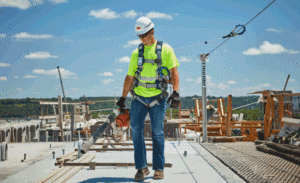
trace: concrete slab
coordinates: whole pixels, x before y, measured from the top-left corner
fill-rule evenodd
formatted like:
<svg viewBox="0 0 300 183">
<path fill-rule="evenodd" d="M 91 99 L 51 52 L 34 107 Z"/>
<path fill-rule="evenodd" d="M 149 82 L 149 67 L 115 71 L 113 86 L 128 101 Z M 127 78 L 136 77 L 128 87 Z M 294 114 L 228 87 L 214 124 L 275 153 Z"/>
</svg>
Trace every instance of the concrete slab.
<svg viewBox="0 0 300 183">
<path fill-rule="evenodd" d="M 74 142 L 68 142 L 64 143 L 60 142 L 50 142 L 48 143 L 10 143 L 8 150 L 9 151 L 8 156 L 8 160 L 4 162 L 0 162 L 0 181 L 7 183 L 23 182 L 26 183 L 35 182 L 42 178 L 48 174 L 53 170 L 57 169 L 59 167 L 55 167 L 54 164 L 56 160 L 53 158 L 52 151 L 55 151 L 55 158 L 63 155 L 62 148 L 65 149 L 65 154 L 69 153 L 74 151 Z M 24 153 L 26 153 L 26 160 L 23 162 L 20 161 L 24 158 Z M 51 143 L 51 149 L 49 147 Z"/>
<path fill-rule="evenodd" d="M 189 142 L 185 141 L 181 141 L 178 147 L 178 141 L 165 141 L 165 163 L 172 163 L 173 167 L 164 169 L 164 173 L 165 177 L 161 180 L 154 180 L 153 178 L 154 170 L 149 166 L 150 173 L 143 182 L 194 182 L 217 183 L 221 183 L 226 182 L 224 178 L 209 164 L 206 161 L 193 146 Z M 85 167 L 80 171 L 68 181 L 69 183 L 78 182 L 86 183 L 89 182 L 135 182 L 134 177 L 137 170 L 133 167 L 96 167 L 96 170 L 91 170 L 87 167 Z M 103 152 L 99 153 L 95 152 L 90 152 L 97 155 L 96 156 L 93 162 L 118 162 L 127 163 L 134 162 L 134 152 L 129 152 L 126 151 L 122 152 Z M 148 150 L 147 155 L 147 162 L 152 164 L 152 152 Z M 205 151 L 199 144 L 195 144 L 201 147 L 200 148 L 202 153 Z M 187 156 L 183 157 L 184 151 L 187 151 Z"/>
<path fill-rule="evenodd" d="M 150 173 L 143 182 L 189 182 L 221 183 L 230 182 L 245 182 L 233 172 L 219 161 L 199 144 L 191 141 L 181 141 L 179 146 L 177 141 L 165 141 L 165 162 L 174 164 L 171 168 L 165 168 L 164 173 L 165 177 L 161 180 L 154 180 L 153 178 L 154 170 L 148 166 Z M 89 167 L 85 167 L 76 174 L 68 181 L 69 183 L 80 182 L 86 183 L 101 182 L 135 182 L 134 177 L 137 171 L 134 167 L 102 167 L 96 166 L 96 170 L 89 170 Z M 54 166 L 55 161 L 52 157 L 52 153 L 48 152 L 49 154 L 45 158 L 18 172 L 4 180 L 4 182 L 36 182 L 54 170 L 59 168 L 58 166 Z M 125 151 L 121 152 L 115 151 L 117 152 L 88 152 L 97 156 L 91 162 L 111 162 L 130 163 L 134 162 L 134 151 Z M 68 153 L 74 150 L 73 143 L 71 142 L 66 144 L 65 153 Z M 147 162 L 152 164 L 152 152 L 147 150 Z M 57 157 L 62 155 L 61 147 L 56 149 L 55 149 Z M 182 155 L 187 151 L 187 156 Z M 129 143 L 133 141 L 125 141 Z M 133 148 L 133 146 L 125 146 L 129 147 Z"/>
</svg>

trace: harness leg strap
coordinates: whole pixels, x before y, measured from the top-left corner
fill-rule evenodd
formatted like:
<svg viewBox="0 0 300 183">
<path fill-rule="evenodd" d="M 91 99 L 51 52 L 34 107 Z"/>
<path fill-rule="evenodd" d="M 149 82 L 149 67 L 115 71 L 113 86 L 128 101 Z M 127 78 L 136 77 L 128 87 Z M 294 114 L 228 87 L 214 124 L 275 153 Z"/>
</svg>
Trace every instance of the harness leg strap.
<svg viewBox="0 0 300 183">
<path fill-rule="evenodd" d="M 156 105 L 159 105 L 159 103 L 157 99 L 155 100 L 149 104 L 149 108 L 150 108 Z"/>
<path fill-rule="evenodd" d="M 148 104 L 145 103 L 141 98 L 137 96 L 136 99 L 137 99 L 148 108 L 149 108 Z"/>
</svg>

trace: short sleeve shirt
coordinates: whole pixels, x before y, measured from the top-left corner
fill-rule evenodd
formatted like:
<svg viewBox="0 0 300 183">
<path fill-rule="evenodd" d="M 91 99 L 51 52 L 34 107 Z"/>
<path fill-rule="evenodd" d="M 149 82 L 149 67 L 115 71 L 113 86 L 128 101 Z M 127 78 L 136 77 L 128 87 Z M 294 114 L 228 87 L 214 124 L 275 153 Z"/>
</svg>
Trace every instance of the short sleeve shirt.
<svg viewBox="0 0 300 183">
<path fill-rule="evenodd" d="M 175 67 L 179 67 L 179 63 L 176 57 L 172 48 L 172 47 L 167 44 L 163 44 L 162 49 L 161 55 L 162 61 L 162 67 L 164 66 L 170 70 Z M 142 86 L 134 87 L 134 91 L 137 95 L 145 97 L 150 97 L 155 96 L 161 94 L 161 90 L 160 90 L 156 88 L 146 88 Z M 131 76 L 135 76 L 135 72 L 137 71 L 138 65 L 138 48 L 132 52 L 132 53 L 128 71 L 127 75 Z M 148 77 L 156 77 L 157 64 L 155 62 L 153 65 L 150 63 L 144 63 L 143 65 L 143 69 L 141 73 L 141 76 Z M 157 56 L 155 52 L 157 42 L 156 42 L 150 46 L 144 46 L 144 58 L 147 59 L 157 59 Z M 153 82 L 146 82 L 149 83 L 155 83 L 155 81 L 151 81 Z"/>
</svg>

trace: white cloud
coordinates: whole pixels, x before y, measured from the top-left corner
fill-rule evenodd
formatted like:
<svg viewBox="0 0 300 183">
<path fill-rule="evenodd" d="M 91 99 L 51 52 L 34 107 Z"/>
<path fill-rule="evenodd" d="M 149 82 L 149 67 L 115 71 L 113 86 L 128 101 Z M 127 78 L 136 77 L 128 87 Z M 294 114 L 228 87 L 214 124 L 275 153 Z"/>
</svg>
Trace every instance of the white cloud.
<svg viewBox="0 0 300 183">
<path fill-rule="evenodd" d="M 127 45 L 122 46 L 125 47 L 137 46 L 141 43 L 140 39 L 135 39 L 137 40 L 132 40 L 127 42 Z"/>
<path fill-rule="evenodd" d="M 294 54 L 299 53 L 299 51 L 289 50 L 285 49 L 282 45 L 278 44 L 272 44 L 267 41 L 264 41 L 262 45 L 258 48 L 251 48 L 246 51 L 243 51 L 243 54 L 247 55 L 251 55 L 268 54 L 274 54 L 287 52 L 286 53 Z"/>
<path fill-rule="evenodd" d="M 0 81 L 7 81 L 7 77 L 0 77 Z"/>
<path fill-rule="evenodd" d="M 113 73 L 109 72 L 105 72 L 101 75 L 106 76 L 113 76 Z"/>
<path fill-rule="evenodd" d="M 293 82 L 295 81 L 295 79 L 291 79 L 288 81 Z"/>
<path fill-rule="evenodd" d="M 35 94 L 39 94 L 39 92 L 32 92 Z"/>
<path fill-rule="evenodd" d="M 132 19 L 136 17 L 137 15 L 137 14 L 134 10 L 130 10 L 130 11 L 125 12 L 120 15 L 123 16 L 126 18 L 131 18 Z"/>
<path fill-rule="evenodd" d="M 133 10 L 128 11 L 118 14 L 117 13 L 113 11 L 108 8 L 105 9 L 93 10 L 90 11 L 89 15 L 94 17 L 96 18 L 105 19 L 110 20 L 108 19 L 125 18 L 131 18 L 131 19 L 136 17 L 138 13 L 137 13 Z"/>
<path fill-rule="evenodd" d="M 261 84 L 257 86 L 260 88 L 267 87 L 270 87 L 270 84 L 266 83 L 265 84 Z"/>
<path fill-rule="evenodd" d="M 242 95 L 247 93 L 251 93 L 255 91 L 258 91 L 267 89 L 271 89 L 270 86 L 270 84 L 266 83 L 265 84 L 261 84 L 256 86 L 250 86 L 242 88 L 235 88 L 235 91 Z"/>
<path fill-rule="evenodd" d="M 299 52 L 300 51 L 289 50 L 289 53 L 292 54 L 298 54 Z"/>
<path fill-rule="evenodd" d="M 0 7 L 10 7 L 22 9 L 27 9 L 32 6 L 37 6 L 37 5 L 42 3 L 41 0 L 1 0 L 0 3 Z"/>
<path fill-rule="evenodd" d="M 27 75 L 22 78 L 28 78 L 29 79 L 33 78 L 37 78 L 38 76 L 31 75 Z"/>
<path fill-rule="evenodd" d="M 18 79 L 19 77 L 20 76 L 15 76 L 14 79 Z"/>
<path fill-rule="evenodd" d="M 246 51 L 243 51 L 243 54 L 246 55 L 258 55 L 262 53 L 261 51 L 255 48 L 251 48 Z"/>
<path fill-rule="evenodd" d="M 57 69 L 48 70 L 40 69 L 34 69 L 33 72 L 35 74 L 50 75 L 55 76 L 57 79 L 59 76 L 59 74 Z M 77 79 L 76 73 L 74 73 L 70 71 L 66 70 L 62 68 L 60 68 L 61 77 L 65 79 Z M 74 76 L 75 77 L 70 77 L 70 76 Z"/>
<path fill-rule="evenodd" d="M 0 63 L 0 67 L 9 67 L 11 65 L 8 63 Z"/>
<path fill-rule="evenodd" d="M 4 38 L 8 35 L 2 33 L 0 33 L 0 38 Z"/>
<path fill-rule="evenodd" d="M 118 14 L 117 16 L 116 12 L 113 11 L 108 8 L 106 9 L 94 10 L 90 10 L 92 11 L 88 14 L 91 16 L 94 16 L 96 18 L 111 19 L 113 19 L 118 18 Z"/>
<path fill-rule="evenodd" d="M 237 84 L 237 82 L 232 80 L 227 82 L 229 83 L 227 84 Z"/>
<path fill-rule="evenodd" d="M 172 20 L 173 19 L 172 16 L 164 13 L 161 13 L 153 11 L 148 13 L 147 12 L 146 16 L 151 19 L 159 18 L 162 19 L 168 19 Z"/>
<path fill-rule="evenodd" d="M 18 39 L 45 39 L 52 38 L 53 36 L 49 34 L 43 34 L 39 35 L 37 34 L 33 35 L 35 34 L 31 34 L 24 32 L 22 32 L 18 34 L 15 34 L 15 37 Z"/>
<path fill-rule="evenodd" d="M 211 88 L 216 89 L 224 90 L 229 88 L 230 87 L 222 83 L 216 84 L 210 82 L 210 83 L 207 84 L 207 88 Z"/>
<path fill-rule="evenodd" d="M 269 28 L 265 30 L 271 32 L 282 33 L 283 31 L 282 30 L 278 30 L 273 28 Z"/>
<path fill-rule="evenodd" d="M 44 52 L 43 51 L 39 52 L 29 53 L 29 54 L 24 56 L 25 58 L 34 59 L 39 59 L 54 58 L 58 58 L 58 56 L 52 55 L 51 56 L 49 52 Z"/>
<path fill-rule="evenodd" d="M 69 1 L 67 0 L 47 0 L 53 4 L 67 3 Z"/>
<path fill-rule="evenodd" d="M 22 9 L 24 10 L 29 8 L 33 6 L 39 6 L 37 5 L 43 4 L 43 0 L 0 0 L 0 7 L 9 7 Z M 53 4 L 56 4 L 68 2 L 68 0 L 47 0 Z"/>
<path fill-rule="evenodd" d="M 19 87 L 15 89 L 18 90 L 19 90 L 19 91 L 23 89 Z"/>
<path fill-rule="evenodd" d="M 130 58 L 128 56 L 124 56 L 126 57 L 119 58 L 120 63 L 121 62 L 130 63 Z"/>
<path fill-rule="evenodd" d="M 187 81 L 193 81 L 193 79 L 189 78 L 187 79 L 185 80 Z"/>
<path fill-rule="evenodd" d="M 117 69 L 116 72 L 122 72 L 122 69 Z"/>
<path fill-rule="evenodd" d="M 106 84 L 110 84 L 108 83 L 115 81 L 112 79 L 108 79 L 103 81 L 105 85 Z"/>
<path fill-rule="evenodd" d="M 192 60 L 186 57 L 180 57 L 179 60 L 179 62 L 188 62 Z"/>
</svg>

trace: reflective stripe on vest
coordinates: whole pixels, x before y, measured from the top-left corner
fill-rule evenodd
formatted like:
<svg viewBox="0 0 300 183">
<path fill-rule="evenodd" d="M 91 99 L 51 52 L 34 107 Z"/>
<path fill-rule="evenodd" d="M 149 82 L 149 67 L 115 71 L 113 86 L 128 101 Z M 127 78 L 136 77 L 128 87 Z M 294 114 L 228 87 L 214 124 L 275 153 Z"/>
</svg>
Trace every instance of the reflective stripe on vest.
<svg viewBox="0 0 300 183">
<path fill-rule="evenodd" d="M 138 77 L 139 80 L 145 82 L 152 82 L 156 80 L 156 79 L 160 79 L 159 78 L 158 74 L 156 77 L 143 77 L 145 76 Z"/>
<path fill-rule="evenodd" d="M 150 88 L 156 88 L 157 84 L 153 83 L 155 84 L 146 83 L 142 83 L 140 82 L 139 81 L 138 86 L 142 86 L 149 89 Z"/>
<path fill-rule="evenodd" d="M 144 63 L 152 63 L 150 64 L 154 65 L 155 61 L 154 59 L 144 59 Z"/>
</svg>

